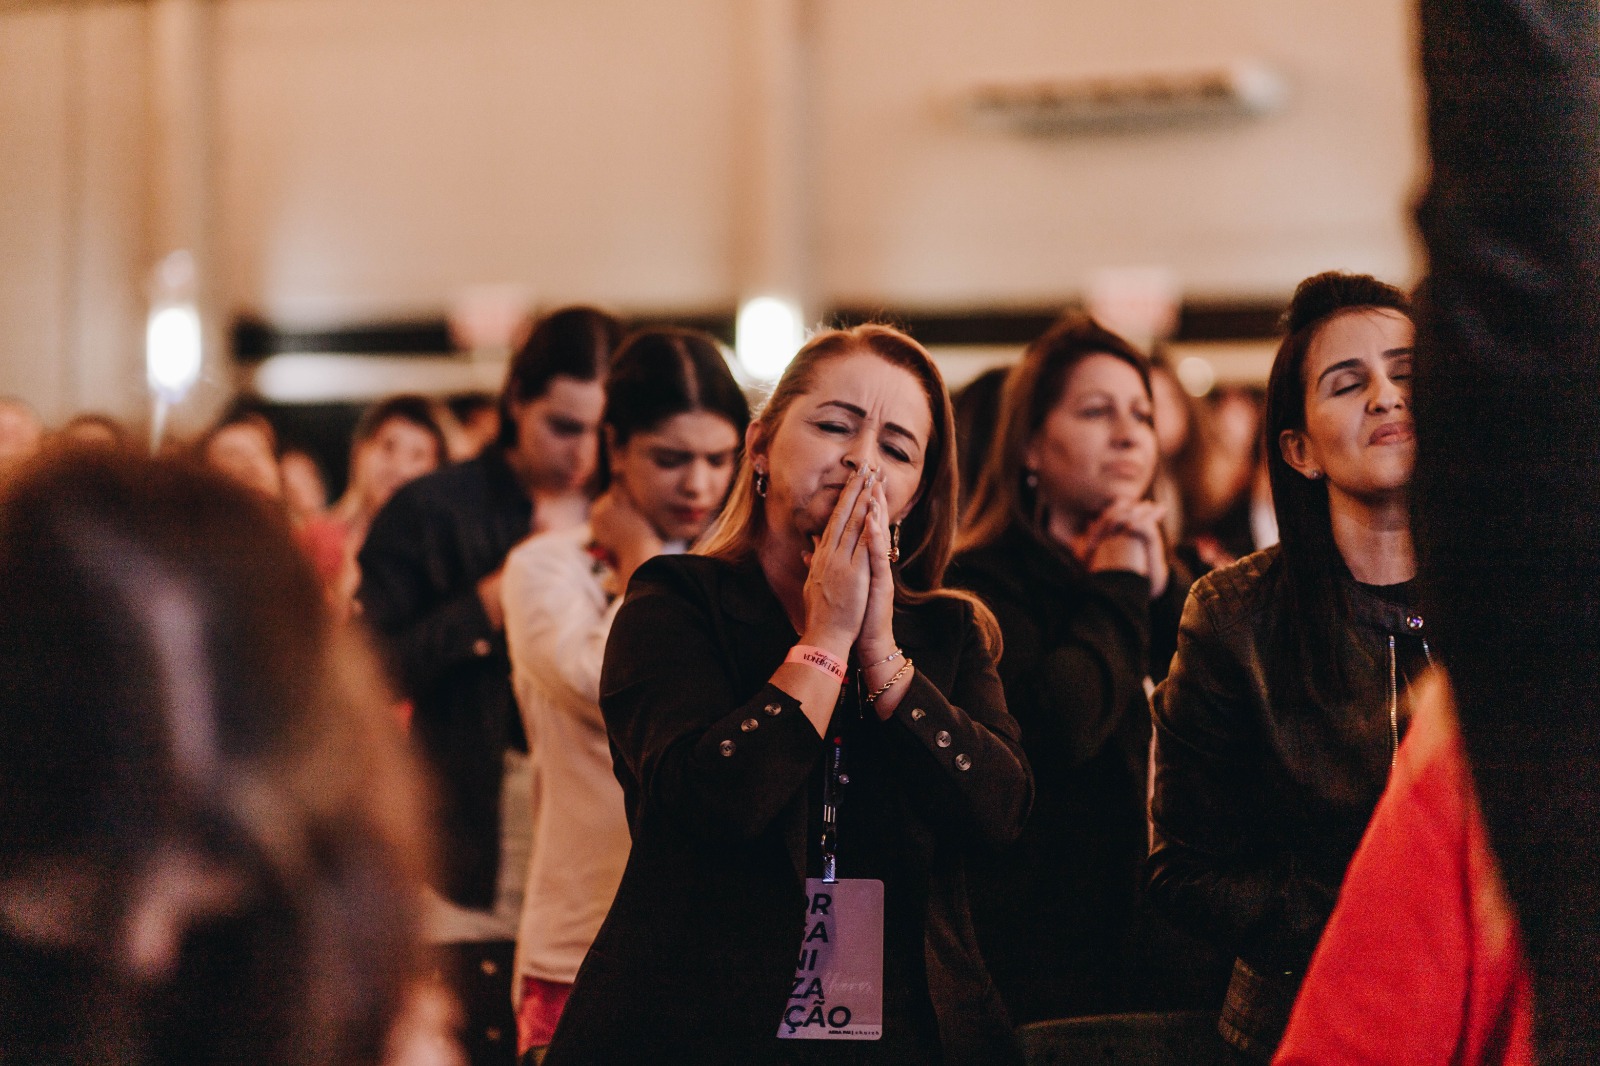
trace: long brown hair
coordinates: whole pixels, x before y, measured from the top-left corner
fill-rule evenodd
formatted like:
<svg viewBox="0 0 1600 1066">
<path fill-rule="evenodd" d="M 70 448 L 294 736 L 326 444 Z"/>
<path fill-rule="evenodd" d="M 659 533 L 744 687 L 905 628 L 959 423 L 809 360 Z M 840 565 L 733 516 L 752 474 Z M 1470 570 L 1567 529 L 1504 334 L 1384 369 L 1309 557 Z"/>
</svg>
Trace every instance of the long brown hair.
<svg viewBox="0 0 1600 1066">
<path fill-rule="evenodd" d="M 1147 396 L 1151 395 L 1149 363 L 1130 343 L 1081 312 L 1067 312 L 1026 349 L 1020 362 L 1010 372 L 1003 388 L 998 423 L 1002 430 L 995 435 L 964 518 L 959 550 L 963 551 L 988 546 L 1014 526 L 1027 529 L 1041 540 L 1046 540 L 1038 525 L 1037 492 L 1026 481 L 1025 460 L 1027 448 L 1061 398 L 1074 367 L 1090 355 L 1106 354 L 1130 364 L 1138 373 Z"/>
<path fill-rule="evenodd" d="M 953 550 L 959 491 L 952 406 L 942 376 L 928 352 L 910 336 L 884 324 L 864 324 L 852 328 L 823 331 L 810 339 L 790 363 L 755 422 L 770 441 L 792 404 L 812 388 L 818 368 L 829 359 L 860 353 L 871 354 L 914 375 L 929 404 L 933 430 L 927 445 L 918 498 L 900 526 L 900 561 L 895 570 L 896 603 L 919 604 L 938 597 L 960 599 L 973 605 L 979 625 L 992 648 L 998 649 L 998 632 L 988 608 L 967 593 L 943 588 L 944 574 Z M 725 510 L 694 551 L 699 554 L 738 561 L 752 556 L 766 531 L 766 516 L 755 489 L 751 456 L 743 457 Z"/>
</svg>

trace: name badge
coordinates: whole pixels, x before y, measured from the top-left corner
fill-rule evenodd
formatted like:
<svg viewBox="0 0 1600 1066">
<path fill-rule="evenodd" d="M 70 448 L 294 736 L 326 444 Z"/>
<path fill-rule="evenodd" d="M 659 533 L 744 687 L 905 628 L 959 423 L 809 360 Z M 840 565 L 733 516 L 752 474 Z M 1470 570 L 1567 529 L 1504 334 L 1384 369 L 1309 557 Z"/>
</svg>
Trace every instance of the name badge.
<svg viewBox="0 0 1600 1066">
<path fill-rule="evenodd" d="M 883 1026 L 883 942 L 884 890 L 882 881 L 869 879 L 846 879 L 828 883 L 819 878 L 807 879 L 808 912 L 790 999 L 776 1033 L 780 1039 L 873 1040 L 881 1038 Z"/>
</svg>

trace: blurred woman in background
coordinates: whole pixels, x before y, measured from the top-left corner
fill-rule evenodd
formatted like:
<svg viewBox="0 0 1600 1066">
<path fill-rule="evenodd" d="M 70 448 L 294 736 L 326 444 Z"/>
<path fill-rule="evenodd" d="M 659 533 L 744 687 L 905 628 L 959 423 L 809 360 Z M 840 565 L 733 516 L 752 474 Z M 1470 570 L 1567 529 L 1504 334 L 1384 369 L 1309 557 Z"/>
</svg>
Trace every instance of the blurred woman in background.
<svg viewBox="0 0 1600 1066">
<path fill-rule="evenodd" d="M 128 428 L 118 419 L 100 412 L 82 412 L 68 419 L 54 434 L 55 440 L 69 447 L 82 448 L 103 448 L 117 450 L 132 447 L 134 442 Z"/>
<path fill-rule="evenodd" d="M 447 1061 L 395 1043 L 403 1005 L 416 989 L 416 890 L 420 869 L 414 783 L 369 656 L 323 614 L 317 584 L 275 506 L 214 474 L 178 463 L 68 450 L 21 475 L 0 503 L 0 734 L 0 1061 L 61 1064 L 252 1063 L 312 1066 Z"/>
<path fill-rule="evenodd" d="M 1265 441 L 1281 543 L 1208 575 L 1196 584 L 1184 611 L 1176 659 L 1156 698 L 1151 893 L 1175 921 L 1238 958 L 1220 1025 L 1225 1038 L 1250 1059 L 1266 1060 L 1278 1044 L 1298 985 L 1389 772 L 1408 717 L 1406 691 L 1431 656 L 1412 584 L 1415 568 L 1408 506 L 1415 451 L 1410 405 L 1413 330 L 1405 294 L 1368 276 L 1328 273 L 1301 282 L 1286 313 L 1287 336 L 1277 352 L 1268 385 Z"/>
<path fill-rule="evenodd" d="M 217 421 L 201 438 L 196 446 L 196 452 L 205 465 L 262 496 L 282 504 L 283 484 L 279 461 L 279 443 L 276 431 L 264 415 L 245 406 L 237 406 Z"/>
<path fill-rule="evenodd" d="M 724 504 L 749 420 L 748 405 L 713 337 L 689 330 L 655 329 L 633 335 L 618 352 L 608 373 L 602 428 L 609 484 L 582 526 L 535 536 L 514 550 L 507 559 L 503 589 L 508 648 L 535 779 L 533 842 L 518 941 L 519 1053 L 548 1044 L 582 960 L 609 908 L 629 855 L 629 831 L 599 703 L 600 672 L 606 642 L 629 579 L 641 563 L 661 553 L 682 553 L 705 532 Z"/>
<path fill-rule="evenodd" d="M 435 957 L 466 1009 L 466 1047 L 476 1066 L 499 1066 L 515 1062 L 512 969 L 531 834 L 531 774 L 504 635 L 503 564 L 508 553 L 532 533 L 570 527 L 586 520 L 596 478 L 604 376 L 623 331 L 616 318 L 593 307 L 571 306 L 545 314 L 508 364 L 501 402 L 500 438 L 475 458 L 441 468 L 403 485 L 373 520 L 359 555 L 361 615 L 385 651 L 396 685 L 411 703 L 411 736 L 433 775 L 441 861 L 428 895 L 425 933 L 436 946 Z"/>
<path fill-rule="evenodd" d="M 1068 314 L 1030 346 L 1005 383 L 1000 425 L 968 510 L 950 581 L 979 595 L 995 614 L 1005 641 L 998 669 L 1037 784 L 1034 811 L 1014 849 L 972 863 L 969 884 L 978 943 L 1017 1022 L 1165 1005 L 1171 978 L 1146 971 L 1136 960 L 1149 951 L 1132 943 L 1148 844 L 1145 809 L 1150 724 L 1146 694 L 1147 677 L 1165 675 L 1188 582 L 1169 563 L 1160 506 L 1149 499 L 1158 464 L 1149 366 L 1138 350 L 1085 315 Z"/>
<path fill-rule="evenodd" d="M 31 405 L 17 397 L 0 396 L 0 481 L 19 467 L 40 450 L 45 434 L 43 423 Z"/>
<path fill-rule="evenodd" d="M 420 395 L 402 394 L 379 401 L 364 412 L 353 433 L 347 489 L 323 517 L 306 522 L 299 535 L 336 603 L 347 604 L 360 581 L 356 560 L 373 518 L 403 484 L 437 469 L 447 458 L 444 433 L 436 418 L 434 402 Z"/>
<path fill-rule="evenodd" d="M 308 452 L 300 448 L 285 448 L 280 455 L 279 466 L 285 504 L 292 524 L 298 528 L 322 516 L 328 509 L 328 492 L 320 465 Z"/>
</svg>

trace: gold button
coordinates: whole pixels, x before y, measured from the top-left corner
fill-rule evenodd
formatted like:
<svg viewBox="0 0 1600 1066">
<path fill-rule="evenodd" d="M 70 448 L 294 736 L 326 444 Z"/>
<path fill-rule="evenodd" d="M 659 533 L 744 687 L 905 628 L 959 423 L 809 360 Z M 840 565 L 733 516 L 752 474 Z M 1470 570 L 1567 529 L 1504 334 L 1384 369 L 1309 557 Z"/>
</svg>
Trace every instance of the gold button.
<svg viewBox="0 0 1600 1066">
<path fill-rule="evenodd" d="M 777 716 L 781 711 L 781 705 L 774 703 L 768 703 L 763 709 L 765 714 L 769 716 Z"/>
<path fill-rule="evenodd" d="M 910 716 L 913 721 L 920 721 L 926 717 L 926 714 L 924 710 L 920 708 L 915 708 L 910 711 Z"/>
<path fill-rule="evenodd" d="M 729 739 L 725 739 L 719 743 L 719 752 L 725 757 L 729 757 L 733 755 L 736 749 L 735 743 Z"/>
<path fill-rule="evenodd" d="M 960 753 L 955 758 L 954 762 L 958 770 L 965 771 L 971 769 L 972 761 L 968 755 L 964 753 Z"/>
<path fill-rule="evenodd" d="M 951 734 L 945 730 L 939 730 L 935 737 L 936 744 L 941 748 L 948 748 L 952 742 Z"/>
<path fill-rule="evenodd" d="M 480 966 L 482 973 L 488 976 L 494 976 L 498 971 L 497 963 L 490 959 L 485 959 L 481 961 Z"/>
<path fill-rule="evenodd" d="M 746 733 L 751 732 L 758 728 L 759 724 L 758 720 L 752 717 L 744 720 L 741 724 L 741 730 Z"/>
</svg>

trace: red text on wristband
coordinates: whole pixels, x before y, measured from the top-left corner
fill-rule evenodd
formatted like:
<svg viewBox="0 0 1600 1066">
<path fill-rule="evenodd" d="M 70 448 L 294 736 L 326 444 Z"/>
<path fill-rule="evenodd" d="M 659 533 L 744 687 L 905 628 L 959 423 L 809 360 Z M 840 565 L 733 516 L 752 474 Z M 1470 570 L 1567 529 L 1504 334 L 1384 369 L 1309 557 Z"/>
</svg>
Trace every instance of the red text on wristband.
<svg viewBox="0 0 1600 1066">
<path fill-rule="evenodd" d="M 790 649 L 785 658 L 785 662 L 802 664 L 814 667 L 828 674 L 842 685 L 846 679 L 846 664 L 822 648 L 809 645 L 796 645 Z"/>
</svg>

